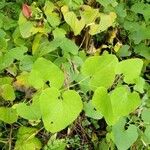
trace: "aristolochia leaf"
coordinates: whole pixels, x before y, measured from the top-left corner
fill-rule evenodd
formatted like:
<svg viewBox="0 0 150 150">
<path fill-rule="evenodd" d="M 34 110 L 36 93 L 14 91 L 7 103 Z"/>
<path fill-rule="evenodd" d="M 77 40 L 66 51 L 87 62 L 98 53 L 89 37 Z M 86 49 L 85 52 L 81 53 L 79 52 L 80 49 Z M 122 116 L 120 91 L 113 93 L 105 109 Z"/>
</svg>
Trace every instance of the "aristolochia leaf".
<svg viewBox="0 0 150 150">
<path fill-rule="evenodd" d="M 131 83 L 131 84 L 135 83 L 135 79 L 136 81 L 137 77 L 138 79 L 141 72 L 143 66 L 143 62 L 142 60 L 138 58 L 133 58 L 135 59 L 130 59 L 124 60 L 120 62 L 119 63 L 117 67 L 116 68 L 116 73 L 119 74 L 123 74 L 124 76 L 124 81 L 129 84 Z"/>
<path fill-rule="evenodd" d="M 72 29 L 75 35 L 81 34 L 80 33 L 83 28 L 84 28 L 85 24 L 85 20 L 82 18 L 79 20 L 75 14 L 76 13 L 69 11 L 71 12 L 69 12 L 67 7 L 65 6 L 63 7 L 61 8 L 63 9 L 61 9 L 64 16 L 64 18 L 66 22 Z"/>
<path fill-rule="evenodd" d="M 42 119 L 44 123 L 45 128 L 52 133 L 57 132 L 65 128 L 75 120 L 78 116 L 82 109 L 82 103 L 81 98 L 78 93 L 72 90 L 65 91 L 62 95 L 62 97 L 58 89 L 54 88 L 46 88 L 42 93 L 40 97 L 40 105 L 41 107 Z"/>
<path fill-rule="evenodd" d="M 101 32 L 106 30 L 111 26 L 112 26 L 115 21 L 116 17 L 117 17 L 115 13 L 113 12 L 111 12 L 108 14 L 101 13 L 100 16 L 100 23 L 99 24 L 95 24 L 95 23 L 90 26 L 89 34 L 90 33 L 92 35 L 94 35 Z"/>
<path fill-rule="evenodd" d="M 122 86 L 117 88 L 110 94 L 111 102 L 112 106 L 115 120 L 117 121 L 121 116 L 125 116 L 127 115 L 136 109 L 140 104 L 140 98 L 138 94 L 138 93 L 135 92 L 131 93 L 126 87 Z"/>
<path fill-rule="evenodd" d="M 35 62 L 33 66 L 32 70 L 29 76 L 29 83 L 34 87 L 37 89 L 39 89 L 43 87 L 44 87 L 45 83 L 48 81 L 49 81 L 49 86 L 59 88 L 63 85 L 64 77 L 63 72 L 54 64 L 50 61 L 43 58 L 38 58 Z"/>
<path fill-rule="evenodd" d="M 124 129 L 125 123 L 125 119 L 123 118 L 124 119 L 120 119 L 118 123 L 114 126 L 113 125 L 112 131 L 114 138 L 114 142 L 119 150 L 126 150 L 137 140 L 138 136 L 137 127 L 134 125 L 130 125 L 127 130 Z"/>
<path fill-rule="evenodd" d="M 112 91 L 112 93 L 108 94 L 107 91 L 107 89 L 103 87 L 100 87 L 96 89 L 92 99 L 92 103 L 97 110 L 103 115 L 106 121 L 109 125 L 113 125 L 114 124 L 123 116 L 125 116 L 134 111 L 140 104 L 140 98 L 138 94 L 138 93 L 135 92 L 131 93 L 126 87 L 122 86 L 121 86 Z"/>
<path fill-rule="evenodd" d="M 102 86 L 108 88 L 112 85 L 115 79 L 115 69 L 118 63 L 118 60 L 115 55 L 105 54 L 101 56 L 97 56 L 89 57 L 82 66 L 81 71 L 83 74 L 83 75 L 91 77 L 91 79 L 89 83 L 91 89 L 94 90 L 98 87 Z"/>
<path fill-rule="evenodd" d="M 35 128 L 31 128 L 22 126 L 22 127 L 19 128 L 19 130 L 17 134 L 17 141 L 16 141 L 14 150 L 40 150 L 42 146 L 40 141 L 39 139 L 35 137 L 35 133 L 36 135 L 37 129 Z"/>
<path fill-rule="evenodd" d="M 8 84 L 5 84 L 0 87 L 0 92 L 1 90 L 0 96 L 2 96 L 4 100 L 8 100 L 11 101 L 15 100 L 15 94 L 14 90 L 12 86 Z"/>
<path fill-rule="evenodd" d="M 110 98 L 107 92 L 107 89 L 103 87 L 100 87 L 96 89 L 92 99 L 92 103 L 93 105 L 96 109 L 98 111 L 105 117 L 105 119 L 108 124 L 113 124 L 113 109 L 112 107 Z"/>
<path fill-rule="evenodd" d="M 17 114 L 21 117 L 28 120 L 35 120 L 35 121 L 40 119 L 41 117 L 40 107 L 39 103 L 33 103 L 32 105 L 28 106 L 24 103 L 19 103 L 17 106 Z"/>
<path fill-rule="evenodd" d="M 91 78 L 90 83 L 89 83 L 92 90 L 94 90 L 98 87 L 102 86 L 108 88 L 112 85 L 115 79 L 115 72 L 113 68 L 111 67 L 107 67 L 103 69 L 102 69 L 94 74 Z"/>
<path fill-rule="evenodd" d="M 109 54 L 105 54 L 101 56 L 94 56 L 87 58 L 83 65 L 82 64 L 82 68 L 81 70 L 84 75 L 92 76 L 93 75 L 100 70 L 106 68 L 106 67 L 110 67 L 115 69 L 116 65 L 118 64 L 118 60 L 116 56 L 114 55 Z"/>
<path fill-rule="evenodd" d="M 9 123 L 10 124 L 16 122 L 18 117 L 17 114 L 16 110 L 12 108 L 0 107 L 0 120 L 4 121 L 5 123 Z"/>
</svg>

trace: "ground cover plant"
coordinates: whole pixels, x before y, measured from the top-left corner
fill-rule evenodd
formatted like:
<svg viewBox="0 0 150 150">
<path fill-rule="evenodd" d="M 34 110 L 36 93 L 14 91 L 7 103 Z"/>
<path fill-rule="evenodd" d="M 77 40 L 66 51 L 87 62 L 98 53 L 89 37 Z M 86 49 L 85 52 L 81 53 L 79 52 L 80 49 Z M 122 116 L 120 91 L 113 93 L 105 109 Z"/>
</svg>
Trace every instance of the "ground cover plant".
<svg viewBox="0 0 150 150">
<path fill-rule="evenodd" d="M 76 150 L 146 150 L 150 149 L 150 48 L 150 0 L 1 0 L 0 3 L 0 149 L 5 150 Z"/>
</svg>

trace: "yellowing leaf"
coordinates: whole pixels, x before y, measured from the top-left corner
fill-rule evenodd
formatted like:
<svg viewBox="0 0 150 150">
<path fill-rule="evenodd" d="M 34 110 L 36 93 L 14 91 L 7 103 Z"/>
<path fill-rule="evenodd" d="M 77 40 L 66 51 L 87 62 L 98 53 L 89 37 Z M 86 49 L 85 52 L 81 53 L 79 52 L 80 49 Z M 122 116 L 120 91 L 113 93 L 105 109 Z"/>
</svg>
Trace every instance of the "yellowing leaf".
<svg viewBox="0 0 150 150">
<path fill-rule="evenodd" d="M 100 14 L 100 23 L 99 24 L 95 24 L 95 23 L 90 26 L 89 34 L 90 33 L 92 35 L 94 35 L 101 32 L 106 30 L 111 26 L 112 26 L 115 21 L 116 17 L 117 17 L 116 14 L 117 13 L 112 12 L 111 11 L 108 15 L 103 13 Z"/>
<path fill-rule="evenodd" d="M 66 13 L 66 8 L 64 7 L 62 7 L 62 12 L 64 16 L 64 18 L 67 24 L 70 26 L 74 33 L 76 35 L 80 34 L 81 30 L 84 28 L 85 24 L 85 20 L 82 18 L 79 20 L 75 14 L 76 13 L 69 11 L 71 12 L 67 11 Z"/>
</svg>

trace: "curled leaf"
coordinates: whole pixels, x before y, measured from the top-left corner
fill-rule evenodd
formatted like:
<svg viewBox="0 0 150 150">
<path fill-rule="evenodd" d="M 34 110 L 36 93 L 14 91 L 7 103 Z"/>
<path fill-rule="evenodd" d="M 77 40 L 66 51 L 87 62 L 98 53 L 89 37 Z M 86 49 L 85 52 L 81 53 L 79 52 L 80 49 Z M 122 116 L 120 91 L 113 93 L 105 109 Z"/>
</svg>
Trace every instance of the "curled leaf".
<svg viewBox="0 0 150 150">
<path fill-rule="evenodd" d="M 31 7 L 26 4 L 23 4 L 22 8 L 22 12 L 23 14 L 26 18 L 30 18 L 32 16 L 32 12 Z"/>
</svg>

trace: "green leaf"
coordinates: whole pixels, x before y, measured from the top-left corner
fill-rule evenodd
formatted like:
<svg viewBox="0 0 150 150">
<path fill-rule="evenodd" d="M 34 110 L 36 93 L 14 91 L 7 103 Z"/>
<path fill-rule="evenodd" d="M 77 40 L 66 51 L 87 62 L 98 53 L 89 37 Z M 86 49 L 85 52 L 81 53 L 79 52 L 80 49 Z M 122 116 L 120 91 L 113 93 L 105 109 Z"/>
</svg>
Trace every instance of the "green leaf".
<svg viewBox="0 0 150 150">
<path fill-rule="evenodd" d="M 69 6 L 69 8 L 76 9 L 80 7 L 83 3 L 83 0 L 62 0 L 65 5 Z"/>
<path fill-rule="evenodd" d="M 135 83 L 135 81 L 138 77 L 139 78 L 143 65 L 143 61 L 141 59 L 137 58 L 132 58 L 134 59 L 130 59 L 124 60 L 120 62 L 119 63 L 116 69 L 116 73 L 119 74 L 123 74 L 124 76 L 124 81 L 129 84 Z"/>
<path fill-rule="evenodd" d="M 114 125 L 122 116 L 126 116 L 130 113 L 134 111 L 140 104 L 140 98 L 138 94 L 138 93 L 135 92 L 131 93 L 126 87 L 122 86 L 120 87 L 118 87 L 114 90 L 113 90 L 108 96 L 107 89 L 103 87 L 100 87 L 96 89 L 92 99 L 92 103 L 95 108 L 103 115 L 106 121 L 109 125 Z"/>
<path fill-rule="evenodd" d="M 71 40 L 67 38 L 63 38 L 62 41 L 64 42 L 61 42 L 60 47 L 63 51 L 64 52 L 69 52 L 74 55 L 77 55 L 78 53 L 79 48 L 77 48 L 79 47 L 75 44 L 76 43 Z"/>
<path fill-rule="evenodd" d="M 98 2 L 105 7 L 106 7 L 111 4 L 114 8 L 117 4 L 118 4 L 116 0 L 95 0 Z"/>
<path fill-rule="evenodd" d="M 146 126 L 146 128 L 144 132 L 144 141 L 146 144 L 150 144 L 150 126 Z"/>
<path fill-rule="evenodd" d="M 107 68 L 102 69 L 94 74 L 91 79 L 89 84 L 91 89 L 94 90 L 98 87 L 102 86 L 107 88 L 111 87 L 115 79 L 115 72 L 114 68 L 110 67 L 105 67 Z"/>
<path fill-rule="evenodd" d="M 13 108 L 0 107 L 0 120 L 4 121 L 6 123 L 11 124 L 17 121 L 17 117 L 18 118 L 16 110 Z"/>
<path fill-rule="evenodd" d="M 41 118 L 40 105 L 38 100 L 37 99 L 38 102 L 34 103 L 29 106 L 28 106 L 24 103 L 19 103 L 16 108 L 17 108 L 17 114 L 21 117 L 28 120 L 34 120 L 35 121 L 40 119 Z"/>
<path fill-rule="evenodd" d="M 80 12 L 81 16 L 81 19 L 82 17 L 85 21 L 85 23 L 87 26 L 91 24 L 92 23 L 94 23 L 98 16 L 99 17 L 100 16 L 99 11 L 98 9 L 94 9 L 91 7 L 87 5 L 83 5 L 82 7 L 83 11 Z"/>
<path fill-rule="evenodd" d="M 64 29 L 60 28 L 55 28 L 55 30 L 53 30 L 53 33 L 54 39 L 58 39 L 56 38 L 60 39 L 65 38 L 66 31 Z"/>
<path fill-rule="evenodd" d="M 101 113 L 95 110 L 90 100 L 89 102 L 85 102 L 84 104 L 84 108 L 85 114 L 86 116 L 94 119 L 101 119 L 103 117 Z"/>
<path fill-rule="evenodd" d="M 116 56 L 114 55 L 109 54 L 105 54 L 101 56 L 94 56 L 87 58 L 83 65 L 82 66 L 81 70 L 84 75 L 92 76 L 93 75 L 100 70 L 108 67 L 110 68 L 110 67 L 115 69 L 116 65 L 118 64 L 118 60 Z"/>
<path fill-rule="evenodd" d="M 87 59 L 86 60 L 82 66 L 81 71 L 83 74 L 83 75 L 91 77 L 89 84 L 90 88 L 93 90 L 100 86 L 105 86 L 103 87 L 109 88 L 113 83 L 115 79 L 115 70 L 117 63 L 118 65 L 118 60 L 115 55 L 107 54 L 105 54 L 101 56 L 94 56 L 90 57 Z"/>
<path fill-rule="evenodd" d="M 14 150 L 40 150 L 42 147 L 41 143 L 39 139 L 35 137 L 35 135 L 37 131 L 37 129 L 36 128 L 32 128 L 21 126 L 23 127 L 20 127 L 18 132 L 17 135 L 17 141 L 16 141 Z"/>
<path fill-rule="evenodd" d="M 145 123 L 150 123 L 150 116 L 149 118 L 150 114 L 150 109 L 144 109 L 142 113 L 142 119 L 144 122 Z"/>
<path fill-rule="evenodd" d="M 14 90 L 12 86 L 8 84 L 5 84 L 0 87 L 1 94 L 0 94 L 3 98 L 4 100 L 11 101 L 15 100 L 15 95 Z"/>
<path fill-rule="evenodd" d="M 63 44 L 63 40 L 61 39 L 55 39 L 49 42 L 46 38 L 41 44 L 40 43 L 37 49 L 34 53 L 35 56 L 37 57 L 41 57 L 47 54 L 56 50 L 61 44 L 62 42 Z"/>
<path fill-rule="evenodd" d="M 128 45 L 123 45 L 119 50 L 117 53 L 117 55 L 121 56 L 122 57 L 130 56 L 131 54 L 131 52 L 129 50 L 130 46 Z"/>
<path fill-rule="evenodd" d="M 138 94 L 138 93 L 135 92 L 131 93 L 130 92 L 126 87 L 122 86 L 120 87 L 118 87 L 110 93 L 111 102 L 113 110 L 115 120 L 117 120 L 122 116 L 126 116 L 130 113 L 134 111 L 140 104 L 140 98 Z"/>
<path fill-rule="evenodd" d="M 149 13 L 150 15 L 150 8 L 149 4 L 141 3 L 143 2 L 137 2 L 139 3 L 135 3 L 131 8 L 131 10 L 138 14 L 142 14 L 144 17 L 147 22 L 150 18 Z"/>
<path fill-rule="evenodd" d="M 13 80 L 13 78 L 9 77 L 3 77 L 1 78 L 0 79 L 0 86 L 4 85 L 5 84 L 11 84 Z"/>
<path fill-rule="evenodd" d="M 110 98 L 107 92 L 107 89 L 103 87 L 100 87 L 96 89 L 92 98 L 92 103 L 93 105 L 96 109 L 98 111 L 104 116 L 106 121 L 109 125 L 112 124 L 113 124 L 113 109 L 112 107 Z"/>
<path fill-rule="evenodd" d="M 131 147 L 133 143 L 137 140 L 138 136 L 137 127 L 134 125 L 130 125 L 127 130 L 124 129 L 125 123 L 125 119 L 121 119 L 117 124 L 113 126 L 112 131 L 114 137 L 114 141 L 116 145 L 119 150 L 126 150 Z"/>
<path fill-rule="evenodd" d="M 140 93 L 144 93 L 145 80 L 141 77 L 140 77 L 136 79 L 135 83 L 134 90 L 140 92 Z"/>
<path fill-rule="evenodd" d="M 24 53 L 26 53 L 28 49 L 26 48 L 28 47 L 21 46 L 20 47 L 16 47 L 12 49 L 10 49 L 10 50 L 5 53 L 7 54 L 5 54 L 1 57 L 0 55 L 0 70 L 6 69 L 5 68 L 10 66 L 16 58 L 16 60 L 22 60 L 24 57 Z"/>
<path fill-rule="evenodd" d="M 57 7 L 55 7 L 53 3 L 48 1 L 46 1 L 45 4 L 44 8 L 44 12 L 47 18 L 47 20 L 53 28 L 54 27 L 55 27 L 59 25 L 61 20 L 58 13 L 56 13 L 55 9 L 56 11 Z"/>
<path fill-rule="evenodd" d="M 42 119 L 44 123 L 45 128 L 52 133 L 60 131 L 65 128 L 75 120 L 78 116 L 82 109 L 82 102 L 80 97 L 78 93 L 74 91 L 70 90 L 66 91 L 61 95 L 57 88 L 46 88 L 42 93 L 40 97 L 40 102 L 42 117 Z"/>
<path fill-rule="evenodd" d="M 34 34 L 38 33 L 47 34 L 45 33 L 50 32 L 50 27 L 46 24 L 44 22 L 44 26 L 40 27 L 40 25 L 38 28 L 37 23 L 36 21 L 31 21 L 26 19 L 22 13 L 21 11 L 18 22 L 19 26 L 20 32 L 23 38 L 29 38 L 29 37 L 34 35 Z"/>
<path fill-rule="evenodd" d="M 47 144 L 44 148 L 44 150 L 66 150 L 66 146 L 67 146 L 65 139 L 56 139 L 56 134 L 55 134 L 53 135 L 52 135 Z"/>
<path fill-rule="evenodd" d="M 136 45 L 134 49 L 135 53 L 136 53 L 144 57 L 149 60 L 150 60 L 150 47 L 147 46 L 143 43 L 139 43 L 141 44 Z"/>
<path fill-rule="evenodd" d="M 34 87 L 37 89 L 43 88 L 44 87 L 46 82 L 49 81 L 49 86 L 59 88 L 63 85 L 64 80 L 64 76 L 62 71 L 54 64 L 50 61 L 43 58 L 38 58 L 33 65 L 33 66 L 32 70 L 29 76 L 29 83 Z"/>
<path fill-rule="evenodd" d="M 75 13 L 70 11 L 69 13 L 68 8 L 67 6 L 63 6 L 62 9 L 61 9 L 65 20 L 68 25 L 70 26 L 74 33 L 76 35 L 80 34 L 81 30 L 84 28 L 85 24 L 85 22 L 83 18 L 82 18 L 79 20 L 76 15 Z"/>
</svg>

